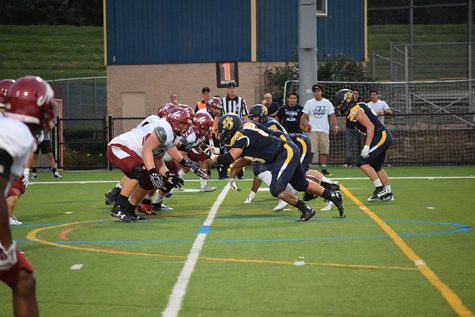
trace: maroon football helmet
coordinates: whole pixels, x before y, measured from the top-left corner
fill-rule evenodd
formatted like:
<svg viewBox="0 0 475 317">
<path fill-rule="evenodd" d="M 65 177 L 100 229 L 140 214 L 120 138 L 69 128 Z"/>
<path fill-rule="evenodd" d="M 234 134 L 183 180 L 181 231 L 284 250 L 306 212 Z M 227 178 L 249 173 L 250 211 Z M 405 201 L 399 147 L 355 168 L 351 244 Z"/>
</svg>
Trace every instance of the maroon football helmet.
<svg viewBox="0 0 475 317">
<path fill-rule="evenodd" d="M 197 135 L 199 137 L 211 138 L 211 133 L 213 126 L 213 120 L 210 114 L 205 112 L 199 112 L 197 113 L 196 113 L 192 120 L 193 126 L 193 130 Z"/>
<path fill-rule="evenodd" d="M 191 120 L 189 113 L 184 109 L 180 107 L 176 107 L 172 112 L 168 113 L 166 118 L 167 120 L 170 124 L 175 134 L 182 136 L 180 135 L 186 136 L 190 129 L 192 123 Z"/>
<path fill-rule="evenodd" d="M 30 129 L 35 135 L 41 129 L 47 132 L 51 130 L 54 126 L 54 94 L 50 85 L 45 81 L 39 77 L 31 76 L 26 76 L 18 79 L 8 88 L 5 101 L 5 116 L 13 118 L 22 121 L 30 127 Z"/>
<path fill-rule="evenodd" d="M 5 106 L 4 104 L 6 97 L 6 93 L 8 89 L 15 81 L 11 79 L 5 79 L 0 81 L 0 108 L 2 108 Z"/>
<path fill-rule="evenodd" d="M 193 109 L 189 106 L 184 104 L 179 104 L 178 107 L 182 108 L 189 113 L 191 120 L 194 117 L 195 113 Z"/>
<path fill-rule="evenodd" d="M 213 118 L 219 117 L 222 115 L 223 111 L 223 107 L 221 99 L 218 97 L 213 97 L 209 99 L 207 103 L 206 108 L 208 112 L 212 117 Z"/>
<path fill-rule="evenodd" d="M 168 113 L 172 112 L 174 108 L 178 107 L 177 106 L 171 103 L 167 103 L 158 108 L 157 115 L 161 118 L 167 117 Z"/>
</svg>

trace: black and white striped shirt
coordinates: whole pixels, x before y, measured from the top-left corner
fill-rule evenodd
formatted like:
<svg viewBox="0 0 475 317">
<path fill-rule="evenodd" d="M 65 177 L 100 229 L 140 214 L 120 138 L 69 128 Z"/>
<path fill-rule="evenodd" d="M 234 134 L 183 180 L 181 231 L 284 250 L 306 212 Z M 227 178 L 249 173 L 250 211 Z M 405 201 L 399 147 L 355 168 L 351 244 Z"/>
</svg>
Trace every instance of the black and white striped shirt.
<svg viewBox="0 0 475 317">
<path fill-rule="evenodd" d="M 234 113 L 238 115 L 242 118 L 244 116 L 248 116 L 248 111 L 245 100 L 243 98 L 236 96 L 235 98 L 225 97 L 222 98 L 223 106 L 223 110 L 224 114 L 229 113 Z"/>
</svg>

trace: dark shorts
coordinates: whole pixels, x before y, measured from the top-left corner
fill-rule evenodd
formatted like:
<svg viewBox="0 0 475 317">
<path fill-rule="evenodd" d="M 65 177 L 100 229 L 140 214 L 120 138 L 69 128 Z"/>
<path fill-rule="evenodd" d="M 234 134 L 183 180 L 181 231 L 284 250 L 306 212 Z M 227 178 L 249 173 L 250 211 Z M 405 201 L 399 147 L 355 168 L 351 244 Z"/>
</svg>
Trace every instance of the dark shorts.
<svg viewBox="0 0 475 317">
<path fill-rule="evenodd" d="M 12 288 L 15 284 L 16 280 L 18 279 L 18 275 L 20 271 L 24 270 L 28 272 L 33 273 L 34 271 L 32 266 L 24 254 L 20 252 L 18 248 L 17 248 L 16 252 L 17 258 L 17 262 L 13 267 L 8 270 L 4 271 L 0 271 L 0 280 L 7 284 L 8 286 Z"/>
<path fill-rule="evenodd" d="M 172 160 L 173 161 L 164 161 L 165 165 L 171 174 L 178 174 L 179 170 L 179 168 L 176 162 Z"/>
<path fill-rule="evenodd" d="M 289 183 L 298 191 L 306 191 L 308 187 L 308 182 L 306 178 L 305 171 L 300 162 L 300 152 L 295 144 L 288 142 L 283 147 L 272 164 L 271 174 L 272 172 L 272 180 L 269 187 L 272 195 L 276 197 L 282 192 L 284 191 Z"/>
<path fill-rule="evenodd" d="M 7 197 L 15 196 L 19 196 L 18 193 L 19 191 L 20 195 L 25 194 L 26 188 L 22 181 L 23 177 L 23 176 L 16 178 L 12 183 L 7 194 Z"/>
<path fill-rule="evenodd" d="M 372 142 L 370 146 L 370 150 L 369 157 L 365 158 L 360 156 L 357 162 L 357 166 L 361 166 L 367 164 L 368 164 L 374 168 L 376 172 L 380 171 L 382 168 L 385 160 L 386 154 L 387 149 L 391 146 L 392 142 L 392 136 L 389 130 L 384 130 L 379 132 L 375 132 Z"/>
<path fill-rule="evenodd" d="M 35 154 L 39 154 L 41 150 L 42 155 L 43 154 L 53 153 L 52 152 L 52 144 L 50 140 L 45 140 L 43 141 L 37 145 L 37 149 L 35 152 Z"/>
<path fill-rule="evenodd" d="M 145 171 L 138 173 L 133 171 L 139 170 L 139 166 L 143 165 L 143 161 L 141 157 L 136 153 L 132 150 L 123 145 L 119 144 L 109 144 L 107 147 L 107 158 L 110 163 L 118 168 L 129 178 L 138 180 L 141 187 L 146 190 L 151 190 L 155 188 L 151 182 L 147 172 Z"/>
</svg>

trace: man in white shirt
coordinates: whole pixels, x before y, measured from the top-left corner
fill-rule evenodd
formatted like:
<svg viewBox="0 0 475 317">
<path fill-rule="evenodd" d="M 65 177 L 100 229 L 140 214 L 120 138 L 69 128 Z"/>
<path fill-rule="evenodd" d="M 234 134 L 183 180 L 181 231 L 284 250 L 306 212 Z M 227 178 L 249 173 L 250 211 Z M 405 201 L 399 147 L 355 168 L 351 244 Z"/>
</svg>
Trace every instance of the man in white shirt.
<svg viewBox="0 0 475 317">
<path fill-rule="evenodd" d="M 394 112 L 392 110 L 385 101 L 381 100 L 378 99 L 378 94 L 377 90 L 373 89 L 370 92 L 370 99 L 371 101 L 367 103 L 368 107 L 374 111 L 378 117 L 378 118 L 384 125 L 384 115 L 390 115 Z"/>
<path fill-rule="evenodd" d="M 326 168 L 329 151 L 329 131 L 330 133 L 329 117 L 332 125 L 331 130 L 334 135 L 338 134 L 338 129 L 336 117 L 332 103 L 327 99 L 322 97 L 323 90 L 321 85 L 316 84 L 311 87 L 315 98 L 309 100 L 305 103 L 300 122 L 300 128 L 307 133 L 312 145 L 312 161 L 313 159 L 313 155 L 318 151 L 322 174 L 326 176 L 333 176 Z"/>
</svg>

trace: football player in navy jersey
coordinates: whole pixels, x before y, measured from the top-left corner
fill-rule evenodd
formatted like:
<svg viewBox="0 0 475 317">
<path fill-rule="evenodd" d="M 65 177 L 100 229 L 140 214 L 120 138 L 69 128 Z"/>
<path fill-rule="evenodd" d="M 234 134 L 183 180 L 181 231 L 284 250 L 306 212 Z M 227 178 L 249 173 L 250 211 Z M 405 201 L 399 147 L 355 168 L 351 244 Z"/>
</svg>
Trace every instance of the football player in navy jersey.
<svg viewBox="0 0 475 317">
<path fill-rule="evenodd" d="M 253 162 L 267 164 L 271 173 L 270 190 L 273 196 L 283 200 L 297 208 L 301 214 L 298 221 L 307 221 L 315 215 L 315 210 L 307 205 L 294 194 L 285 190 L 289 183 L 297 191 L 306 191 L 333 201 L 343 215 L 344 210 L 341 193 L 337 191 L 334 192 L 326 189 L 313 181 L 308 181 L 305 176 L 305 172 L 300 162 L 300 153 L 296 145 L 291 142 L 287 142 L 260 129 L 253 125 L 248 124 L 244 125 L 242 121 L 237 115 L 231 114 L 226 114 L 220 118 L 218 125 L 218 134 L 222 142 L 227 145 L 229 152 L 219 155 L 210 155 L 212 161 L 222 165 L 229 165 L 241 157 Z"/>
<path fill-rule="evenodd" d="M 355 128 L 361 134 L 365 135 L 365 144 L 358 159 L 357 164 L 371 180 L 375 186 L 374 192 L 368 199 L 368 201 L 385 200 L 395 200 L 392 192 L 388 175 L 383 167 L 387 149 L 392 145 L 392 136 L 389 130 L 379 120 L 374 112 L 363 102 L 357 102 L 354 100 L 353 93 L 350 89 L 342 89 L 334 95 L 334 107 L 339 110 L 341 114 L 346 116 L 348 125 Z"/>
</svg>

